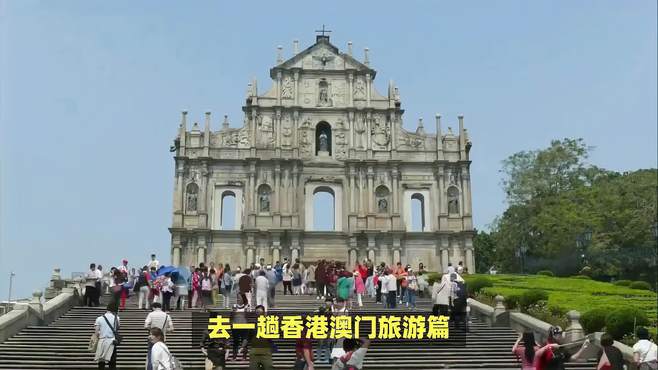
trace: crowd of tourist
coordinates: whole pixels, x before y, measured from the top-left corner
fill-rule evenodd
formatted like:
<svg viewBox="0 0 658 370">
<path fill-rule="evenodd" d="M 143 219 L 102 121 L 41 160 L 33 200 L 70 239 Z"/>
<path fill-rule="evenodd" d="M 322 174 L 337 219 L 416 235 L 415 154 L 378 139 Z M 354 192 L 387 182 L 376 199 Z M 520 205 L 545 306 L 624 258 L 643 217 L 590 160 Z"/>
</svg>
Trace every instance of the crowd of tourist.
<svg viewBox="0 0 658 370">
<path fill-rule="evenodd" d="M 152 310 L 146 317 L 144 327 L 148 333 L 147 370 L 175 370 L 178 362 L 166 346 L 166 335 L 174 331 L 174 323 L 168 312 L 172 310 L 171 297 L 177 297 L 175 308 L 204 307 L 218 304 L 224 308 L 231 308 L 231 319 L 234 324 L 252 322 L 275 306 L 275 292 L 282 290 L 284 295 L 309 295 L 321 302 L 316 314 L 325 315 L 329 323 L 331 315 L 345 315 L 355 307 L 362 307 L 367 296 L 385 308 L 393 309 L 400 305 L 411 310 L 416 310 L 416 296 L 428 294 L 431 298 L 433 315 L 447 315 L 458 325 L 463 324 L 468 330 L 469 314 L 467 289 L 462 275 L 468 273 L 460 261 L 456 267 L 450 264 L 429 290 L 427 274 L 422 263 L 415 269 L 399 262 L 392 267 L 383 263 L 376 266 L 369 260 L 358 261 L 350 270 L 342 263 L 330 260 L 319 260 L 306 266 L 297 259 L 292 263 L 286 259 L 265 265 L 263 258 L 243 270 L 240 265 L 233 271 L 229 265 L 192 266 L 188 278 L 174 282 L 170 272 L 158 273 L 159 263 L 153 254 L 151 260 L 138 271 L 128 268 L 128 261 L 124 259 L 119 267 L 111 267 L 109 277 L 103 275 L 101 266 L 91 265 L 86 275 L 84 301 L 87 306 L 97 306 L 104 288 L 112 292 L 112 299 L 107 307 L 107 312 L 95 320 L 95 359 L 99 369 L 116 369 L 117 347 L 121 341 L 119 311 L 125 308 L 126 299 L 131 292 L 138 295 L 138 309 Z M 257 337 L 254 330 L 235 328 L 232 332 L 232 344 L 220 339 L 211 339 L 206 332 L 200 344 L 208 369 L 224 369 L 228 361 L 249 361 L 249 369 L 273 369 L 272 355 L 277 349 L 274 341 Z M 329 363 L 333 369 L 361 369 L 370 341 L 348 339 L 311 341 L 303 335 L 296 340 L 294 369 L 313 369 L 317 363 Z M 547 370 L 564 368 L 564 363 L 582 358 L 593 345 L 586 339 L 576 353 L 567 352 L 562 329 L 555 327 L 548 332 L 546 343 L 538 344 L 532 332 L 521 333 L 511 351 L 518 358 L 521 370 Z M 618 370 L 624 369 L 624 358 L 610 335 L 605 333 L 600 339 L 597 369 Z M 639 369 L 656 369 L 656 346 L 650 339 L 646 329 L 638 327 L 637 336 L 639 340 L 633 348 L 635 355 L 634 361 Z"/>
</svg>

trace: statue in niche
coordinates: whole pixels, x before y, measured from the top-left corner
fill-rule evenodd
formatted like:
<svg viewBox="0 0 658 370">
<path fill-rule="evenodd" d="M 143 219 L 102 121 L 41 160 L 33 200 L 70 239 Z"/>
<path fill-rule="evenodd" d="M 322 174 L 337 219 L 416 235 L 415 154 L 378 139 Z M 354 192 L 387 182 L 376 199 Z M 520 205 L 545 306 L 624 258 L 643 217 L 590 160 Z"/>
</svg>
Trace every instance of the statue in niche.
<svg viewBox="0 0 658 370">
<path fill-rule="evenodd" d="M 331 100 L 329 97 L 329 91 L 328 84 L 326 80 L 321 80 L 319 84 L 319 87 L 318 106 L 331 106 Z"/>
<path fill-rule="evenodd" d="M 259 196 L 259 201 L 260 211 L 263 212 L 269 212 L 270 210 L 270 205 L 269 192 L 266 190 L 262 190 Z"/>
<path fill-rule="evenodd" d="M 273 130 L 272 121 L 269 115 L 261 118 L 259 123 L 260 129 L 260 139 L 262 144 L 266 147 L 271 146 L 274 142 L 274 134 Z"/>
<path fill-rule="evenodd" d="M 364 135 L 366 131 L 365 117 L 362 118 L 364 119 L 357 119 L 354 124 L 355 138 L 355 147 L 358 149 L 362 149 L 365 147 L 364 144 Z"/>
<path fill-rule="evenodd" d="M 366 90 L 364 81 L 361 79 L 357 79 L 355 83 L 354 90 L 354 94 L 353 98 L 356 99 L 365 99 L 365 90 Z"/>
<path fill-rule="evenodd" d="M 281 97 L 290 99 L 293 98 L 293 81 L 291 77 L 287 76 L 288 77 L 285 77 L 282 84 Z"/>
<path fill-rule="evenodd" d="M 380 213 L 384 213 L 388 212 L 388 201 L 384 198 L 382 198 L 378 200 L 378 210 Z"/>
<path fill-rule="evenodd" d="M 299 141 L 301 151 L 303 156 L 308 157 L 311 153 L 311 147 L 310 149 L 311 141 L 309 140 L 308 131 L 305 131 L 305 130 L 301 132 L 300 139 L 300 143 Z"/>
<path fill-rule="evenodd" d="M 282 130 L 282 145 L 285 146 L 289 146 L 291 145 L 292 127 L 289 117 L 285 117 L 287 118 L 283 121 Z"/>
<path fill-rule="evenodd" d="M 452 187 L 448 190 L 448 213 L 451 214 L 458 214 L 459 212 L 459 192 L 456 188 Z"/>
<path fill-rule="evenodd" d="M 199 190 L 197 183 L 191 183 L 187 186 L 186 197 L 186 208 L 188 212 L 196 212 L 197 210 L 198 189 Z"/>
<path fill-rule="evenodd" d="M 319 150 L 324 152 L 328 152 L 329 147 L 328 144 L 328 137 L 325 131 L 322 131 L 319 136 Z"/>
</svg>

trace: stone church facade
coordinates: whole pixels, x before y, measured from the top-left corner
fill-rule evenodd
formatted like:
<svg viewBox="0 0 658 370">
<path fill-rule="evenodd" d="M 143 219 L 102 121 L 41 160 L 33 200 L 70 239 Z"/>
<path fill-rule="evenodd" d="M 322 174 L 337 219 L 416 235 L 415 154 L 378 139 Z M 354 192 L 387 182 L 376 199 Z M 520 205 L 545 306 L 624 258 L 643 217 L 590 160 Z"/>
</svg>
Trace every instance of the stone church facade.
<svg viewBox="0 0 658 370">
<path fill-rule="evenodd" d="M 447 264 L 462 261 L 469 271 L 475 271 L 472 240 L 473 236 L 469 151 L 471 146 L 462 116 L 458 117 L 458 132 L 442 131 L 440 116 L 436 116 L 436 134 L 425 133 L 421 119 L 414 133 L 402 128 L 403 111 L 397 86 L 390 82 L 386 96 L 377 92 L 372 84 L 377 72 L 370 67 L 366 48 L 365 60 L 361 62 L 352 57 L 351 42 L 346 53 L 342 53 L 323 35 L 318 35 L 315 44 L 299 53 L 295 42 L 294 57 L 284 61 L 280 56 L 270 72 L 273 84 L 270 90 L 259 96 L 256 80 L 249 84 L 244 107 L 244 122 L 241 128 L 229 127 L 226 116 L 219 132 L 210 129 L 211 115 L 207 112 L 203 129 L 195 122 L 188 131 L 187 112 L 183 112 L 181 125 L 175 143 L 175 182 L 171 250 L 172 264 L 188 266 L 202 262 L 228 263 L 234 268 L 264 259 L 269 264 L 287 257 L 310 261 L 324 258 L 347 262 L 349 267 L 366 257 L 375 262 L 412 264 L 416 268 L 421 261 L 430 270 L 443 270 Z M 334 220 L 332 230 L 314 230 L 314 215 L 317 211 Z M 314 197 L 320 192 L 329 194 L 333 200 L 333 209 L 314 209 Z"/>
</svg>

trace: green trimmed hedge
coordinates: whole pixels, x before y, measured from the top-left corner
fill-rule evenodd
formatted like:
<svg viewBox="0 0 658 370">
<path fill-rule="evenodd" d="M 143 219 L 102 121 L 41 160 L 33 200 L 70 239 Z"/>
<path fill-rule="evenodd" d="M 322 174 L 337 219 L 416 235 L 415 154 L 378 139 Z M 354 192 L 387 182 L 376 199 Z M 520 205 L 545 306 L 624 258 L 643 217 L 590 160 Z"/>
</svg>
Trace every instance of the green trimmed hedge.
<svg viewBox="0 0 658 370">
<path fill-rule="evenodd" d="M 531 289 L 522 293 L 520 297 L 519 304 L 523 311 L 527 310 L 531 306 L 535 305 L 541 301 L 548 301 L 548 294 L 546 291 L 539 289 Z"/>
<path fill-rule="evenodd" d="M 580 279 L 591 280 L 593 279 L 589 276 L 585 275 L 575 275 L 577 276 L 572 276 L 572 278 L 576 279 Z"/>
<path fill-rule="evenodd" d="M 598 308 L 592 309 L 582 314 L 580 319 L 580 323 L 587 334 L 595 332 L 600 331 L 605 327 L 605 321 L 606 317 L 611 311 L 611 309 L 607 307 L 602 307 Z"/>
<path fill-rule="evenodd" d="M 629 280 L 618 280 L 612 283 L 615 285 L 618 286 L 628 286 L 633 282 Z"/>
<path fill-rule="evenodd" d="M 651 285 L 647 282 L 643 281 L 634 281 L 628 286 L 632 289 L 651 290 L 653 290 L 652 289 Z"/>
<path fill-rule="evenodd" d="M 536 275 L 548 276 L 553 277 L 554 275 L 554 273 L 552 271 L 548 270 L 541 270 L 536 273 Z"/>
<path fill-rule="evenodd" d="M 470 295 L 474 295 L 472 294 L 480 293 L 482 289 L 489 287 L 493 287 L 493 281 L 487 277 L 483 276 L 478 276 L 471 279 L 468 279 L 467 283 L 467 287 Z"/>
<path fill-rule="evenodd" d="M 632 334 L 636 326 L 644 326 L 649 324 L 647 317 L 643 311 L 635 308 L 620 308 L 608 313 L 605 319 L 605 325 L 606 331 L 613 336 L 616 340 L 621 340 L 625 334 Z"/>
</svg>

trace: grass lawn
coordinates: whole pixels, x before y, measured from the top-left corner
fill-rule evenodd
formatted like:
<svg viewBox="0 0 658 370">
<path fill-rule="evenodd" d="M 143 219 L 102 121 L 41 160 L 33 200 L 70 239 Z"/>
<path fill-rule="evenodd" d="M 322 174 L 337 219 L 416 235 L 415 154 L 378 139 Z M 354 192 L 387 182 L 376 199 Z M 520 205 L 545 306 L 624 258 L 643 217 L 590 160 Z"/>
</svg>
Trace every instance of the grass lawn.
<svg viewBox="0 0 658 370">
<path fill-rule="evenodd" d="M 558 306 L 565 310 L 576 310 L 582 313 L 594 308 L 603 307 L 635 307 L 646 312 L 648 319 L 655 324 L 657 319 L 657 294 L 652 291 L 633 289 L 593 280 L 542 276 L 536 275 L 502 275 L 466 275 L 467 281 L 476 276 L 485 276 L 493 281 L 494 286 L 483 289 L 484 294 L 491 296 L 499 294 L 503 296 L 518 295 L 529 289 L 540 289 L 549 293 L 548 306 Z"/>
</svg>

